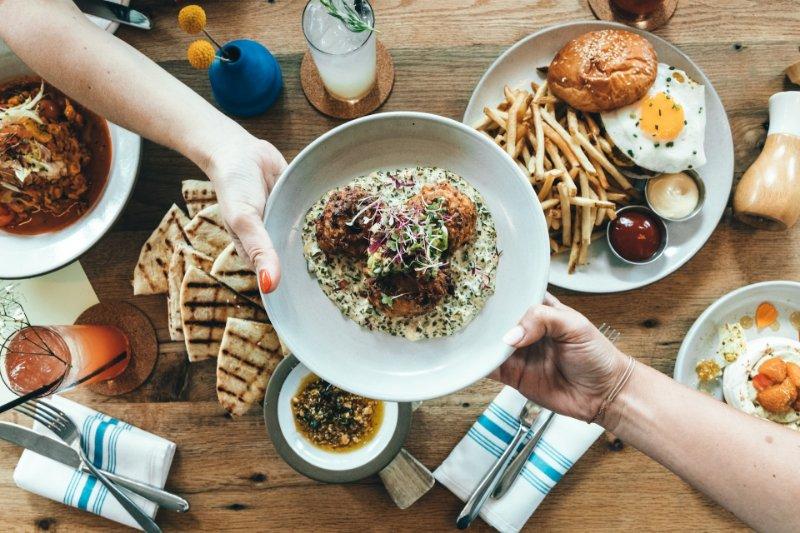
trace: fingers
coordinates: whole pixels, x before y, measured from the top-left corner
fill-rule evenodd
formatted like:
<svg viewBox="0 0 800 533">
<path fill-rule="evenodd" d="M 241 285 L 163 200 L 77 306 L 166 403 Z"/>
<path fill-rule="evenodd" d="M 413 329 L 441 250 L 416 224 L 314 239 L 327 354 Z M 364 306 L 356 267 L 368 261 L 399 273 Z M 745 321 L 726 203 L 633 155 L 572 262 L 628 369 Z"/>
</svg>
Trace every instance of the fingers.
<svg viewBox="0 0 800 533">
<path fill-rule="evenodd" d="M 580 328 L 581 315 L 563 306 L 555 307 L 543 304 L 529 309 L 520 321 L 518 325 L 511 329 L 503 338 L 503 342 L 515 347 L 523 347 L 534 343 L 547 336 L 557 339 L 567 336 L 572 331 Z"/>
<path fill-rule="evenodd" d="M 280 280 L 280 262 L 271 240 L 259 215 L 254 211 L 235 214 L 229 221 L 230 228 L 235 233 L 244 252 L 251 262 L 257 275 L 260 290 L 264 293 L 269 293 L 277 287 Z"/>
</svg>

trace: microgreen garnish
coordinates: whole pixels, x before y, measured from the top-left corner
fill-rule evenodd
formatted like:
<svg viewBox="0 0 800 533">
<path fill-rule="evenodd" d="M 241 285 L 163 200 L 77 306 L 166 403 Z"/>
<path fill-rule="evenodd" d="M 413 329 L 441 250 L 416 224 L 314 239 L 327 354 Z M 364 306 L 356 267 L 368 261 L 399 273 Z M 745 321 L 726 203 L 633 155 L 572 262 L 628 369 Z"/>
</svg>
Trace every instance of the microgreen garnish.
<svg viewBox="0 0 800 533">
<path fill-rule="evenodd" d="M 411 202 L 400 204 L 390 204 L 374 195 L 361 200 L 359 210 L 350 223 L 353 224 L 357 222 L 368 230 L 369 238 L 367 269 L 375 276 L 384 276 L 395 273 L 412 271 L 433 276 L 447 263 L 442 259 L 448 247 L 448 236 L 445 224 L 449 216 L 445 208 L 443 199 L 438 198 L 429 203 L 419 202 Z M 406 186 L 402 180 L 396 179 L 395 184 L 399 187 Z"/>
</svg>

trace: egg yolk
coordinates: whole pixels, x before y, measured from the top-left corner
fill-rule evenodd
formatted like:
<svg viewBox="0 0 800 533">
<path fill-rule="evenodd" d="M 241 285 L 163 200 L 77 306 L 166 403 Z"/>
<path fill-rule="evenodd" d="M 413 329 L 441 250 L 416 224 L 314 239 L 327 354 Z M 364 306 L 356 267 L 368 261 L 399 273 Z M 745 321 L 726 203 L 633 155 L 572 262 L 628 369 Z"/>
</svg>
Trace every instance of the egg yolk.
<svg viewBox="0 0 800 533">
<path fill-rule="evenodd" d="M 684 127 L 684 109 L 668 95 L 663 92 L 660 92 L 644 99 L 640 107 L 640 115 L 639 128 L 650 138 L 657 140 L 667 141 L 675 139 Z"/>
</svg>

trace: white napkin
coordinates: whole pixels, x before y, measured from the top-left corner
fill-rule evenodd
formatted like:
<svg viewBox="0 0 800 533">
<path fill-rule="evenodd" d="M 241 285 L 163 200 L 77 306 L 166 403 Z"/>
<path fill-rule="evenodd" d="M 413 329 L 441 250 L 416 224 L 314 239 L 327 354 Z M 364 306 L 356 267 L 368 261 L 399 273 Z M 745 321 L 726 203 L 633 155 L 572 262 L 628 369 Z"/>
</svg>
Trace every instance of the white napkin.
<svg viewBox="0 0 800 533">
<path fill-rule="evenodd" d="M 502 532 L 516 532 L 521 529 L 548 493 L 570 468 L 603 432 L 601 427 L 564 416 L 556 415 L 543 435 L 516 481 L 507 494 L 499 500 L 488 499 L 479 514 L 488 524 Z M 441 465 L 434 471 L 434 477 L 464 501 L 468 499 L 480 481 L 503 452 L 519 426 L 518 415 L 525 403 L 526 398 L 510 386 L 504 388 Z"/>
<path fill-rule="evenodd" d="M 59 396 L 54 396 L 46 399 L 70 416 L 81 432 L 83 449 L 96 467 L 163 488 L 169 472 L 176 448 L 174 443 Z M 25 449 L 14 472 L 14 481 L 18 487 L 53 500 L 73 506 L 135 528 L 141 529 L 128 513 L 96 478 Z M 147 514 L 154 518 L 158 508 L 156 504 L 139 496 L 128 493 L 134 501 Z M 36 422 L 33 427 L 35 431 L 56 438 L 51 432 Z"/>
</svg>

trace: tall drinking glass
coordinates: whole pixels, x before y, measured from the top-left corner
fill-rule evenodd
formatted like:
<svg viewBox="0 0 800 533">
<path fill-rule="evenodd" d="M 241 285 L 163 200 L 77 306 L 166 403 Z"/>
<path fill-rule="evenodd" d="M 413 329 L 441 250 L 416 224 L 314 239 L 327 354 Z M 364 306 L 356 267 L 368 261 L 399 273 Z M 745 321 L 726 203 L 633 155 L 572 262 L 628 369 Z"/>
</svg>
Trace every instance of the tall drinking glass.
<svg viewBox="0 0 800 533">
<path fill-rule="evenodd" d="M 118 376 L 127 368 L 130 358 L 130 348 L 128 339 L 124 333 L 116 327 L 100 325 L 73 325 L 69 326 L 25 326 L 8 337 L 0 348 L 0 370 L 4 382 L 16 394 L 23 395 L 38 391 L 49 394 L 69 389 L 82 383 L 92 383 L 113 379 Z"/>
<path fill-rule="evenodd" d="M 371 91 L 376 81 L 376 39 L 372 30 L 357 32 L 351 31 L 343 22 L 329 13 L 319 0 L 310 0 L 306 6 L 302 19 L 303 32 L 309 47 L 312 58 L 328 93 L 334 98 L 351 103 L 359 100 Z M 367 0 L 331 0 L 343 12 L 345 4 L 354 10 L 364 23 L 373 28 L 375 22 L 373 8 Z"/>
</svg>

